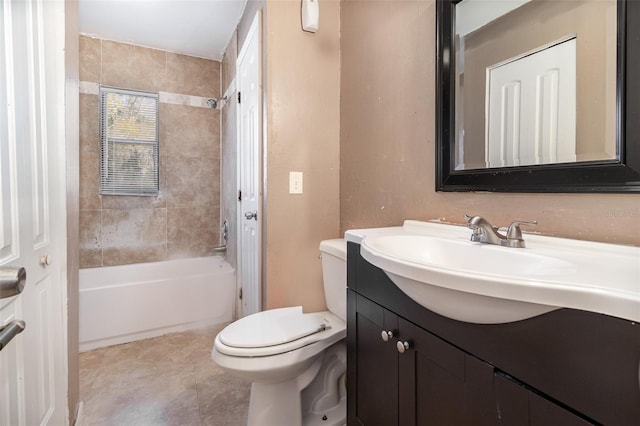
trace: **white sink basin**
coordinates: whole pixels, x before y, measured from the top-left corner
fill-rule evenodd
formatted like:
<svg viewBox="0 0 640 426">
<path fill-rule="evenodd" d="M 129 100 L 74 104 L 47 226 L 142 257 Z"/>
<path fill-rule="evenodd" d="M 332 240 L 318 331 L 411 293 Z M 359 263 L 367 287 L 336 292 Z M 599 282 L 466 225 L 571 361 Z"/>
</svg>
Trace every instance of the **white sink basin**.
<svg viewBox="0 0 640 426">
<path fill-rule="evenodd" d="M 464 227 L 413 221 L 406 221 L 402 227 L 347 231 L 347 239 L 361 244 L 361 255 L 372 264 L 384 270 L 396 286 L 421 305 L 444 316 L 462 321 L 477 323 L 503 323 L 521 320 L 564 307 L 601 313 L 640 322 L 640 248 L 531 235 L 525 235 L 527 249 L 512 248 L 469 242 L 471 231 Z"/>
<path fill-rule="evenodd" d="M 456 271 L 467 271 L 471 273 L 484 274 L 517 275 L 531 277 L 554 275 L 568 275 L 576 272 L 576 264 L 569 262 L 538 254 L 529 250 L 504 248 L 499 246 L 485 244 L 473 243 L 466 239 L 447 239 L 421 235 L 402 235 L 384 236 L 365 240 L 364 245 L 367 251 L 387 254 L 389 257 L 434 267 L 452 269 Z"/>
</svg>

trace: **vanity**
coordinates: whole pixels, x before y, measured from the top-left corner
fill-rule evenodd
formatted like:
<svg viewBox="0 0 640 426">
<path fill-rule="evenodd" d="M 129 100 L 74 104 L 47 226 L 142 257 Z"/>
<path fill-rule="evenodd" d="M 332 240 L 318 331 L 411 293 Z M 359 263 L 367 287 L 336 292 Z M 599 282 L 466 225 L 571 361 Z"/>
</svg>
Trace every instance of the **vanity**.
<svg viewBox="0 0 640 426">
<path fill-rule="evenodd" d="M 348 250 L 347 263 L 348 425 L 586 425 L 591 424 L 640 425 L 640 248 L 577 241 L 525 234 L 526 248 L 496 247 L 469 241 L 470 230 L 460 226 L 408 221 L 403 226 L 347 231 Z M 520 273 L 509 265 L 529 264 L 534 259 L 540 267 L 523 268 Z M 490 263 L 504 261 L 502 272 Z M 447 256 L 431 256 L 434 247 Z M 414 287 L 407 286 L 401 279 L 412 280 Z"/>
<path fill-rule="evenodd" d="M 464 226 L 408 221 L 401 226 L 347 231 L 347 377 L 349 425 L 640 425 L 640 248 L 519 233 L 516 225 L 500 237 L 482 218 L 474 217 Z M 484 2 L 473 0 L 437 0 L 436 5 L 436 190 L 529 193 L 625 193 L 632 197 L 640 193 L 640 79 L 640 2 L 623 0 L 555 2 L 532 1 Z"/>
</svg>

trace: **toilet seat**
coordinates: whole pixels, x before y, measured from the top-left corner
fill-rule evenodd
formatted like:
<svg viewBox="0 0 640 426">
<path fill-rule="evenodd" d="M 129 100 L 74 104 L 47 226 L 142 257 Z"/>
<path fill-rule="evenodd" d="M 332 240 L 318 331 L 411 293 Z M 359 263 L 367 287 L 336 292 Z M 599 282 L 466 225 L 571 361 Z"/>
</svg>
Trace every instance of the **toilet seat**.
<svg viewBox="0 0 640 426">
<path fill-rule="evenodd" d="M 310 313 L 304 314 L 301 306 L 268 310 L 245 317 L 231 324 L 218 334 L 215 340 L 214 346 L 220 353 L 232 356 L 245 357 L 255 357 L 275 355 L 295 350 L 300 348 L 328 338 L 338 333 L 344 334 L 346 326 L 344 322 L 329 312 Z"/>
</svg>

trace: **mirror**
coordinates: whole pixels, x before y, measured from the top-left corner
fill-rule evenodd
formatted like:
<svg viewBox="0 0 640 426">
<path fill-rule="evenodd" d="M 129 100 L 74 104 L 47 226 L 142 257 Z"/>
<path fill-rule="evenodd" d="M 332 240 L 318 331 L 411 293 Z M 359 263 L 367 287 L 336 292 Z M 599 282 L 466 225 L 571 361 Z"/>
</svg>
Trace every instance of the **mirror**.
<svg viewBox="0 0 640 426">
<path fill-rule="evenodd" d="M 437 2 L 437 191 L 576 192 L 640 192 L 640 147 L 636 119 L 625 119 L 640 107 L 640 94 L 632 88 L 640 85 L 631 78 L 624 79 L 640 71 L 638 29 L 627 27 L 626 22 L 639 22 L 640 8 L 634 1 L 598 0 L 578 0 L 567 2 L 543 0 L 442 0 Z"/>
</svg>

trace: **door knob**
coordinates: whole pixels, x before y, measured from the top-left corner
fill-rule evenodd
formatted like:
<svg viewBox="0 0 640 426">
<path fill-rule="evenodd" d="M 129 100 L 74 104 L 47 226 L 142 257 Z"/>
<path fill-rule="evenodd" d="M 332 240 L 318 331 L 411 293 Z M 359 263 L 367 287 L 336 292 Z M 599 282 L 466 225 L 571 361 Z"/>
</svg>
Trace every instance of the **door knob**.
<svg viewBox="0 0 640 426">
<path fill-rule="evenodd" d="M 245 214 L 245 218 L 249 220 L 254 219 L 257 221 L 257 211 L 252 211 L 254 212 L 246 212 Z"/>
<path fill-rule="evenodd" d="M 26 270 L 22 267 L 7 266 L 0 268 L 0 299 L 14 296 L 22 292 L 26 283 Z"/>
<path fill-rule="evenodd" d="M 0 350 L 2 350 L 16 335 L 21 333 L 25 329 L 26 325 L 24 321 L 20 320 L 14 320 L 2 327 L 0 327 Z"/>
</svg>

